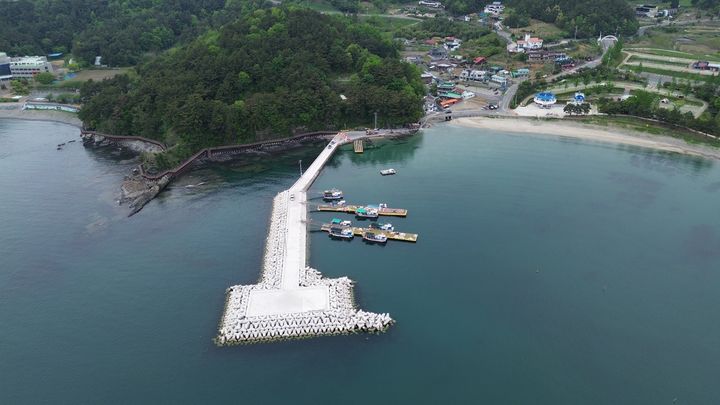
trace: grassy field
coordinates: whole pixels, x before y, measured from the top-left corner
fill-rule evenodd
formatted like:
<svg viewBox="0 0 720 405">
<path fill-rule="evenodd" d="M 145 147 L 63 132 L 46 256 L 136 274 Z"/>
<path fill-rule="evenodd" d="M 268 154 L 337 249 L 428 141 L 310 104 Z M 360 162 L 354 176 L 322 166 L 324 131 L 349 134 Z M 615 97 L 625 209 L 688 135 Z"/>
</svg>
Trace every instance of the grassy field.
<svg viewBox="0 0 720 405">
<path fill-rule="evenodd" d="M 685 105 L 693 106 L 700 107 L 704 104 L 701 101 L 691 100 L 687 98 L 680 98 L 672 95 L 666 94 L 661 93 L 663 92 L 658 92 L 650 91 L 658 95 L 658 99 L 666 98 L 674 105 L 679 108 Z M 639 90 L 630 90 L 630 94 L 637 94 Z M 668 90 L 667 93 L 672 92 Z"/>
<path fill-rule="evenodd" d="M 684 57 L 691 59 L 716 60 L 720 60 L 720 38 L 717 34 L 720 30 L 720 26 L 716 25 L 708 24 L 701 26 L 687 26 L 683 27 L 673 26 L 648 30 L 644 36 L 633 42 L 626 45 L 626 49 L 635 48 L 652 48 L 652 51 L 641 50 L 641 52 L 651 53 L 661 56 Z"/>
<path fill-rule="evenodd" d="M 670 50 L 662 49 L 651 49 L 647 48 L 643 49 L 638 49 L 625 47 L 624 50 L 633 52 L 642 53 L 660 56 L 674 57 L 679 58 L 696 59 L 696 56 L 692 54 L 686 52 Z"/>
<path fill-rule="evenodd" d="M 114 69 L 89 69 L 83 70 L 77 73 L 76 76 L 71 79 L 64 80 L 63 82 L 84 82 L 91 79 L 95 81 L 100 81 L 107 78 L 111 78 L 117 75 L 121 74 L 126 73 L 132 69 L 130 68 L 116 68 Z"/>
<path fill-rule="evenodd" d="M 688 67 L 693 60 L 689 60 L 686 62 L 671 61 L 656 59 L 650 59 L 635 55 L 632 55 L 628 60 L 628 62 L 637 62 L 658 64 L 673 65 L 673 66 Z"/>
<path fill-rule="evenodd" d="M 639 66 L 623 65 L 622 68 L 627 69 L 633 71 L 637 73 L 641 72 L 650 73 L 672 77 L 680 79 L 696 81 L 712 81 L 716 76 L 694 74 L 694 73 L 674 71 L 669 70 L 650 67 L 643 66 L 642 68 Z"/>
<path fill-rule="evenodd" d="M 577 91 L 583 92 L 586 96 L 590 96 L 595 95 L 592 86 L 581 90 L 557 90 L 553 92 L 558 96 L 562 96 L 573 95 Z M 625 90 L 623 87 L 614 87 L 608 92 L 604 92 L 599 95 L 616 94 L 623 94 Z"/>
<path fill-rule="evenodd" d="M 530 33 L 534 36 L 546 39 L 559 39 L 565 36 L 565 32 L 553 24 L 546 23 L 538 20 L 530 19 L 530 26 L 515 29 L 511 28 L 510 30 L 515 36 L 519 38 L 525 35 L 525 33 Z"/>
<path fill-rule="evenodd" d="M 50 85 L 38 85 L 37 88 L 49 90 L 58 89 L 76 89 L 80 88 L 82 84 L 91 79 L 95 81 L 101 81 L 105 79 L 111 78 L 117 75 L 131 72 L 133 68 L 115 68 L 113 69 L 91 69 L 83 70 L 77 73 L 76 76 L 70 79 L 57 81 Z"/>
</svg>

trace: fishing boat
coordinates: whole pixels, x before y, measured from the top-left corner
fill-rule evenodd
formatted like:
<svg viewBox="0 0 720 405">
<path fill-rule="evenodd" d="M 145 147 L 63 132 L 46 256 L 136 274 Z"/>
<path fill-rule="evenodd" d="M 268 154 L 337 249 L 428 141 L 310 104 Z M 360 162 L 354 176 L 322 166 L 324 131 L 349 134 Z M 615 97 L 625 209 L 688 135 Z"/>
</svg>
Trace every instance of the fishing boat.
<svg viewBox="0 0 720 405">
<path fill-rule="evenodd" d="M 356 209 L 355 213 L 356 217 L 361 218 L 378 218 L 379 214 L 377 209 L 372 208 L 368 207 L 360 207 Z"/>
<path fill-rule="evenodd" d="M 331 225 L 333 226 L 350 227 L 352 224 L 352 222 L 348 220 L 342 220 L 338 218 L 333 218 L 331 221 Z"/>
<path fill-rule="evenodd" d="M 383 234 L 379 233 L 369 232 L 364 232 L 363 235 L 363 240 L 373 243 L 386 243 L 387 241 L 387 236 Z"/>
<path fill-rule="evenodd" d="M 387 231 L 394 231 L 394 226 L 390 223 L 370 223 L 369 228 L 382 230 Z"/>
<path fill-rule="evenodd" d="M 350 240 L 354 238 L 354 234 L 352 228 L 346 227 L 332 226 L 329 231 L 329 237 L 333 239 L 337 239 Z"/>
<path fill-rule="evenodd" d="M 323 193 L 323 199 L 328 201 L 339 200 L 343 199 L 343 192 L 340 190 L 334 188 L 329 190 L 325 190 Z"/>
<path fill-rule="evenodd" d="M 396 174 L 396 173 L 395 169 L 391 168 L 387 169 L 384 169 L 380 171 L 381 175 L 385 176 L 388 175 L 392 175 Z"/>
</svg>

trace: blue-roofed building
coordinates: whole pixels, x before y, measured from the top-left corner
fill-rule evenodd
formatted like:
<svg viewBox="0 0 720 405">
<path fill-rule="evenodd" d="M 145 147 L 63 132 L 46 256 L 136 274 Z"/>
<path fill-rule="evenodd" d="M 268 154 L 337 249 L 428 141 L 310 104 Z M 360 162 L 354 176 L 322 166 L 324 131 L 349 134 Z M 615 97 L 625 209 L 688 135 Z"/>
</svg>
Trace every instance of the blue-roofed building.
<svg viewBox="0 0 720 405">
<path fill-rule="evenodd" d="M 580 92 L 576 92 L 574 95 L 573 99 L 573 103 L 577 105 L 581 105 L 581 104 L 585 103 L 585 98 L 586 100 L 584 93 Z"/>
<path fill-rule="evenodd" d="M 550 92 L 540 92 L 534 97 L 534 102 L 542 108 L 549 108 L 557 102 L 556 96 Z"/>
</svg>

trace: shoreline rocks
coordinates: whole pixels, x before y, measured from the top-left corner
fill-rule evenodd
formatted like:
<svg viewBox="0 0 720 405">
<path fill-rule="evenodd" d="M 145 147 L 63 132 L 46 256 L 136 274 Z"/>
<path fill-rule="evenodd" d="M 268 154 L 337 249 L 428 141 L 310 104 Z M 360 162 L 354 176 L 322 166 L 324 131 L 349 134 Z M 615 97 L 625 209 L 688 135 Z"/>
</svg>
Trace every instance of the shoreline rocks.
<svg viewBox="0 0 720 405">
<path fill-rule="evenodd" d="M 158 144 L 140 139 L 135 137 L 113 137 L 92 132 L 81 131 L 81 137 L 85 146 L 96 147 L 117 146 L 126 148 L 139 153 L 157 153 L 161 152 L 165 149 Z"/>
<path fill-rule="evenodd" d="M 128 216 L 132 216 L 138 212 L 150 201 L 154 198 L 170 183 L 171 175 L 166 175 L 157 180 L 150 180 L 141 176 L 138 169 L 134 169 L 133 174 L 126 177 L 121 186 L 121 193 L 120 204 L 127 203 L 131 211 Z"/>
</svg>

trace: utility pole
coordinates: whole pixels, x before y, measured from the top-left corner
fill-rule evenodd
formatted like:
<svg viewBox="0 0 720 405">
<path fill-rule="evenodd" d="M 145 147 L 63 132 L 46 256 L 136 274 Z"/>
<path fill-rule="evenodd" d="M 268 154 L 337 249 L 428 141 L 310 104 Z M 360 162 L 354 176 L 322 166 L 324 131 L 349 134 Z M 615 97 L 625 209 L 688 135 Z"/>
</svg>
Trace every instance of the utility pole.
<svg viewBox="0 0 720 405">
<path fill-rule="evenodd" d="M 374 130 L 377 130 L 378 129 L 377 122 L 377 116 L 378 112 L 376 110 L 374 113 Z"/>
<path fill-rule="evenodd" d="M 302 165 L 302 160 L 299 160 L 299 164 L 300 176 L 304 175 L 303 174 Z"/>
<path fill-rule="evenodd" d="M 574 38 L 574 40 L 577 40 L 577 33 L 578 29 L 577 25 L 575 25 Z"/>
</svg>

